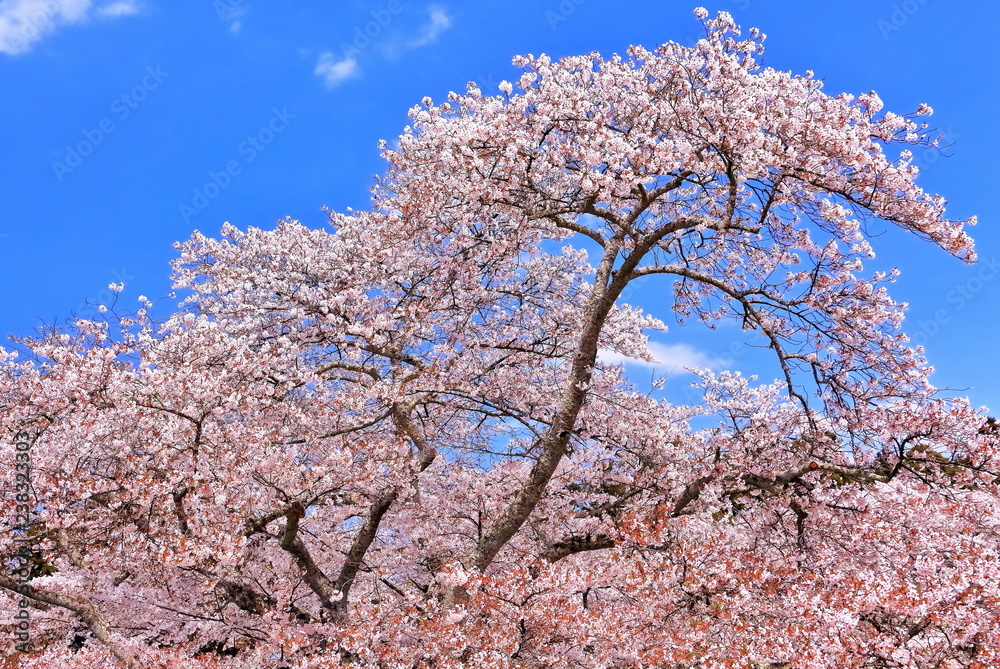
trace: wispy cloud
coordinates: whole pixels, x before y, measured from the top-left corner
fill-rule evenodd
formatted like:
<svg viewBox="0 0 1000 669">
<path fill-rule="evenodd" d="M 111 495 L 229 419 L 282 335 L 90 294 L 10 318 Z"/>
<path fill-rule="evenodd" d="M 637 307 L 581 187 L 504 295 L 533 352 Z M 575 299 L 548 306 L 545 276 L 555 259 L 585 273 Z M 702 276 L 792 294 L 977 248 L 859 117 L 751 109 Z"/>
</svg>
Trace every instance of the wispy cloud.
<svg viewBox="0 0 1000 669">
<path fill-rule="evenodd" d="M 429 16 L 427 22 L 422 25 L 416 35 L 409 37 L 398 35 L 380 45 L 379 49 L 386 58 L 393 59 L 411 49 L 422 47 L 436 42 L 442 34 L 452 26 L 452 19 L 444 8 L 436 5 L 429 5 L 427 11 Z"/>
<path fill-rule="evenodd" d="M 0 53 L 15 55 L 29 51 L 34 44 L 53 33 L 60 27 L 84 21 L 93 15 L 110 18 L 125 16 L 137 13 L 138 7 L 136 0 L 115 0 L 94 5 L 92 0 L 0 0 Z"/>
<path fill-rule="evenodd" d="M 680 374 L 687 373 L 686 367 L 703 368 L 712 368 L 717 364 L 711 357 L 686 344 L 661 344 L 657 342 L 650 342 L 648 347 L 656 362 L 649 362 L 606 350 L 599 350 L 599 360 L 604 363 L 634 365 L 667 374 Z"/>
<path fill-rule="evenodd" d="M 357 61 L 351 57 L 346 57 L 338 61 L 332 52 L 324 52 L 319 58 L 314 73 L 323 80 L 327 88 L 334 88 L 348 79 L 358 75 Z"/>
<path fill-rule="evenodd" d="M 430 44 L 438 40 L 441 34 L 451 27 L 452 21 L 443 8 L 436 6 L 430 6 L 428 9 L 430 16 L 429 22 L 423 26 L 418 37 L 408 43 L 409 48 L 414 48 Z"/>
<path fill-rule="evenodd" d="M 102 16 L 109 17 L 117 17 L 133 15 L 139 12 L 138 4 L 133 0 L 117 0 L 97 9 L 97 13 Z"/>
<path fill-rule="evenodd" d="M 213 4 L 216 10 L 217 15 L 220 21 L 225 22 L 229 22 L 229 29 L 234 34 L 240 32 L 242 25 L 241 17 L 246 13 L 246 7 L 242 6 L 243 0 L 215 0 Z"/>
</svg>

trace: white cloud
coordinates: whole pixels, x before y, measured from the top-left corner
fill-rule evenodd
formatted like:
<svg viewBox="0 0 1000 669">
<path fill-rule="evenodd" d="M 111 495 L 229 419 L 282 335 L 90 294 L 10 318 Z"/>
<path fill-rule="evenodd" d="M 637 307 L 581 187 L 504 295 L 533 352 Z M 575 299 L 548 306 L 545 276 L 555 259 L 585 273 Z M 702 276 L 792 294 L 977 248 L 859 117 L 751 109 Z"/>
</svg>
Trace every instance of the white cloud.
<svg viewBox="0 0 1000 669">
<path fill-rule="evenodd" d="M 138 13 L 138 8 L 137 3 L 133 0 L 118 0 L 97 9 L 97 11 L 101 16 L 110 17 L 116 17 L 132 15 Z"/>
<path fill-rule="evenodd" d="M 354 58 L 348 57 L 337 61 L 332 52 L 324 52 L 319 58 L 314 71 L 315 74 L 323 79 L 327 88 L 332 88 L 342 83 L 346 80 L 358 74 L 357 62 Z"/>
<path fill-rule="evenodd" d="M 444 9 L 437 6 L 430 6 L 428 10 L 430 14 L 430 21 L 422 27 L 420 34 L 417 38 L 411 41 L 408 46 L 412 48 L 423 46 L 435 42 L 444 31 L 451 27 L 452 21 Z"/>
<path fill-rule="evenodd" d="M 57 23 L 70 23 L 83 19 L 90 6 L 90 0 L 0 0 L 0 52 L 15 55 L 29 50 L 31 45 L 56 29 Z"/>
<path fill-rule="evenodd" d="M 427 8 L 429 15 L 429 21 L 421 27 L 416 37 L 408 39 L 401 36 L 397 36 L 381 44 L 379 48 L 385 58 L 395 59 L 408 50 L 428 45 L 437 41 L 441 34 L 451 27 L 452 19 L 442 7 L 432 5 Z"/>
<path fill-rule="evenodd" d="M 667 345 L 656 342 L 650 342 L 648 347 L 656 361 L 650 362 L 630 357 L 603 349 L 599 351 L 599 360 L 604 363 L 633 365 L 642 367 L 666 374 L 679 374 L 688 373 L 685 367 L 710 368 L 716 366 L 716 362 L 705 354 L 686 344 L 671 344 Z"/>
<path fill-rule="evenodd" d="M 233 33 L 238 33 L 240 30 L 242 26 L 241 21 L 237 20 L 230 25 L 230 31 Z"/>
<path fill-rule="evenodd" d="M 138 10 L 136 0 L 114 0 L 95 7 L 91 0 L 0 0 L 0 53 L 15 55 L 29 51 L 34 44 L 63 26 L 85 21 L 93 14 L 103 17 L 117 17 L 135 14 Z"/>
</svg>

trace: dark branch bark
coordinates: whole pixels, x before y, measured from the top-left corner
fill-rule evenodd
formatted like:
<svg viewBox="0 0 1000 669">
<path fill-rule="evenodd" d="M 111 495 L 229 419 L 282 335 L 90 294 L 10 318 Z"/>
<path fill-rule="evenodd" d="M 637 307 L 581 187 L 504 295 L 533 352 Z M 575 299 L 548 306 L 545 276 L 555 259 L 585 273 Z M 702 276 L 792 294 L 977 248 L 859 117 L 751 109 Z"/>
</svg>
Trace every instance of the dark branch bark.
<svg viewBox="0 0 1000 669">
<path fill-rule="evenodd" d="M 97 639 L 107 646 L 114 656 L 129 669 L 140 669 L 138 658 L 131 652 L 117 645 L 112 638 L 107 622 L 95 606 L 88 600 L 81 596 L 73 596 L 42 591 L 27 584 L 21 584 L 6 577 L 0 576 L 0 587 L 16 595 L 28 598 L 35 601 L 64 608 L 73 612 L 85 623 Z"/>
<path fill-rule="evenodd" d="M 216 587 L 217 591 L 223 596 L 226 601 L 234 604 L 242 610 L 252 614 L 261 615 L 275 605 L 275 600 L 265 593 L 260 592 L 246 584 L 227 579 L 220 579 Z"/>
<path fill-rule="evenodd" d="M 550 428 L 536 443 L 541 454 L 509 506 L 487 528 L 465 561 L 466 566 L 484 572 L 501 549 L 521 527 L 535 508 L 564 454 L 587 394 L 597 356 L 598 341 L 605 322 L 618 297 L 631 279 L 636 276 L 636 269 L 643 258 L 670 232 L 703 224 L 704 220 L 685 218 L 663 225 L 637 240 L 634 249 L 624 257 L 620 267 L 615 268 L 626 232 L 622 229 L 604 245 L 604 251 L 595 276 L 594 287 L 585 309 L 584 324 L 565 388 Z M 629 227 L 656 199 L 650 195 L 632 211 L 623 225 Z M 683 173 L 655 193 L 656 198 L 680 186 L 689 173 Z"/>
<path fill-rule="evenodd" d="M 349 593 L 366 554 L 375 538 L 382 520 L 398 496 L 398 490 L 390 490 L 374 500 L 370 508 L 363 525 L 353 541 L 339 575 L 335 582 L 335 587 L 341 592 L 338 608 L 342 610 L 346 607 Z M 427 469 L 436 457 L 436 451 L 426 440 L 410 415 L 415 405 L 413 402 L 403 405 L 394 405 L 391 411 L 394 421 L 398 429 L 409 437 L 417 450 L 417 474 Z"/>
<path fill-rule="evenodd" d="M 275 520 L 288 514 L 294 504 L 288 504 L 255 519 L 248 519 L 245 524 L 244 531 L 244 536 L 251 536 L 254 534 L 265 533 L 268 525 Z"/>
<path fill-rule="evenodd" d="M 353 541 L 334 586 L 340 594 L 336 607 L 340 611 L 346 607 L 349 592 L 366 554 L 375 538 L 382 519 L 396 499 L 397 491 L 391 491 L 373 502 L 363 525 Z"/>
<path fill-rule="evenodd" d="M 594 288 L 586 308 L 586 320 L 557 412 L 549 429 L 538 442 L 541 454 L 509 506 L 486 528 L 473 551 L 465 560 L 466 566 L 485 571 L 500 550 L 520 528 L 537 505 L 548 482 L 554 473 L 564 454 L 581 408 L 587 395 L 587 386 L 591 378 L 597 355 L 598 339 L 606 319 L 618 296 L 628 281 L 620 275 L 615 275 L 614 266 L 621 244 L 620 235 L 608 242 L 595 278 Z"/>
<path fill-rule="evenodd" d="M 299 525 L 299 519 L 305 515 L 305 507 L 298 501 L 290 505 L 285 515 L 286 522 L 279 546 L 294 557 L 305 581 L 319 599 L 324 610 L 335 610 L 340 594 L 334 582 L 330 580 L 314 561 L 308 550 L 298 535 Z"/>
<path fill-rule="evenodd" d="M 184 536 L 190 536 L 190 528 L 188 522 L 188 517 L 183 504 L 184 497 L 191 491 L 189 487 L 185 486 L 172 493 L 172 497 L 174 506 L 174 512 L 178 520 L 179 528 Z"/>
<path fill-rule="evenodd" d="M 540 558 L 549 562 L 554 563 L 564 558 L 577 553 L 595 550 L 614 548 L 616 544 L 612 538 L 603 534 L 593 535 L 589 534 L 583 537 L 571 537 L 567 539 L 553 544 L 547 549 L 541 553 Z"/>
<path fill-rule="evenodd" d="M 714 476 L 705 476 L 697 479 L 685 487 L 680 496 L 675 503 L 672 513 L 674 517 L 681 515 L 688 505 L 697 499 L 705 485 L 713 480 Z"/>
</svg>

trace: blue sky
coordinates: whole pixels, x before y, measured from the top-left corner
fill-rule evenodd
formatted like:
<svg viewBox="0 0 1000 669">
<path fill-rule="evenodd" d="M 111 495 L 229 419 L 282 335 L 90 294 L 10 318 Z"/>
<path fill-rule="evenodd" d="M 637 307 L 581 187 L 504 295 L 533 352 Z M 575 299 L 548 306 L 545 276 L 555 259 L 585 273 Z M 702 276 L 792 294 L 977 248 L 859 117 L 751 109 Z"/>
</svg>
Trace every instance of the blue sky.
<svg viewBox="0 0 1000 669">
<path fill-rule="evenodd" d="M 563 55 L 622 52 L 631 44 L 693 43 L 701 27 L 691 14 L 697 1 L 613 2 L 598 0 L 528 0 L 344 2 L 312 0 L 278 3 L 259 0 L 0 0 L 0 111 L 3 158 L 0 206 L 0 333 L 28 334 L 40 323 L 94 313 L 86 302 L 106 301 L 109 282 L 125 281 L 123 299 L 130 308 L 141 293 L 154 299 L 166 295 L 173 241 L 187 238 L 194 228 L 215 235 L 223 222 L 268 228 L 285 215 L 319 227 L 326 222 L 322 209 L 366 208 L 374 175 L 383 169 L 376 142 L 399 135 L 408 109 L 426 94 L 437 100 L 475 80 L 489 94 L 501 80 L 518 76 L 510 57 L 525 53 Z M 908 112 L 924 101 L 936 109 L 932 121 L 952 146 L 944 153 L 917 154 L 923 187 L 946 195 L 955 218 L 976 214 L 980 265 L 968 266 L 893 229 L 874 241 L 880 266 L 899 266 L 903 273 L 892 294 L 912 304 L 907 329 L 926 343 L 936 385 L 961 391 L 979 405 L 1000 406 L 998 370 L 1000 244 L 992 179 L 1000 142 L 993 116 L 1000 105 L 996 52 L 989 34 L 1000 21 L 1000 3 L 978 0 L 959 4 L 938 0 L 845 0 L 833 4 L 796 0 L 722 0 L 704 5 L 711 11 L 729 10 L 744 27 L 757 26 L 768 34 L 766 64 L 782 69 L 816 71 L 830 93 L 878 91 L 891 111 Z M 675 326 L 654 336 L 666 369 L 681 363 L 727 362 L 752 371 L 760 354 L 744 346 L 735 327 L 714 332 Z M 671 322 L 664 283 L 646 282 L 629 298 Z M 632 368 L 639 378 L 652 370 Z"/>
</svg>

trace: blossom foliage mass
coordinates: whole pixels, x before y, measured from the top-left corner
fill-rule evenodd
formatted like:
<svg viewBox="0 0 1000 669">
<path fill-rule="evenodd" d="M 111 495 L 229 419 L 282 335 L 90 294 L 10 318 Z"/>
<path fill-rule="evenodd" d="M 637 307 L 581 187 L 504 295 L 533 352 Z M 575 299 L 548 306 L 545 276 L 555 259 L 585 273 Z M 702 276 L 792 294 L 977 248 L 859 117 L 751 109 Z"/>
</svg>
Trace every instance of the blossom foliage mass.
<svg viewBox="0 0 1000 669">
<path fill-rule="evenodd" d="M 31 640 L 19 641 L 13 613 L 5 620 L 0 646 L 21 667 L 54 668 L 618 668 L 983 668 L 1000 666 L 999 426 L 961 399 L 944 398 L 930 385 L 927 363 L 902 332 L 904 306 L 886 292 L 895 273 L 870 271 L 869 225 L 885 221 L 969 262 L 976 259 L 962 221 L 947 219 L 944 199 L 918 187 L 912 149 L 934 146 L 926 104 L 907 116 L 885 111 L 877 95 L 829 95 L 812 73 L 794 74 L 760 65 L 764 36 L 698 10 L 706 35 L 692 46 L 632 47 L 625 56 L 518 57 L 522 77 L 489 96 L 476 88 L 413 108 L 366 211 L 330 214 L 331 229 L 311 229 L 288 219 L 272 230 L 224 228 L 217 239 L 197 233 L 178 247 L 174 287 L 186 296 L 177 313 L 157 322 L 146 300 L 133 314 L 110 308 L 106 320 L 78 320 L 0 350 L 0 433 L 30 443 L 30 483 L 3 479 L 4 563 L 0 594 L 31 612 Z M 635 386 L 602 352 L 649 360 L 648 333 L 667 325 L 625 301 L 626 288 L 639 280 L 662 285 L 661 315 L 729 328 L 770 349 L 776 380 L 762 384 L 735 371 L 698 370 L 699 401 L 675 404 Z M 25 471 L 20 450 L 0 448 L 4 472 Z"/>
</svg>

